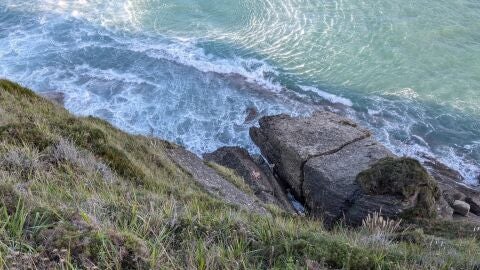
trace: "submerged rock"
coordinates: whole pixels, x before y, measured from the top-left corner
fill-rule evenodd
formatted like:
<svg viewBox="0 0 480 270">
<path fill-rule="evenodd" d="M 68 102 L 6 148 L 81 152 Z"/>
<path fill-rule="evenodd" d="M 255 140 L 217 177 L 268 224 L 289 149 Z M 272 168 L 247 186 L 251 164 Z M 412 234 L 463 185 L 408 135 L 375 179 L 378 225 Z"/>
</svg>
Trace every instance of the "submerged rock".
<svg viewBox="0 0 480 270">
<path fill-rule="evenodd" d="M 245 123 L 250 123 L 258 117 L 259 113 L 257 108 L 253 106 L 250 106 L 252 107 L 248 107 L 245 111 L 246 115 L 244 122 Z"/>
<path fill-rule="evenodd" d="M 239 176 L 241 176 L 252 189 L 257 197 L 267 204 L 274 204 L 289 212 L 295 212 L 291 204 L 290 204 L 284 191 L 270 171 L 262 169 L 254 160 L 250 155 L 247 150 L 239 147 L 222 147 L 214 152 L 204 155 L 205 161 L 210 161 L 234 170 Z"/>
<path fill-rule="evenodd" d="M 62 92 L 50 91 L 52 92 L 47 92 L 41 93 L 41 96 L 61 106 L 64 106 L 65 100 L 65 94 Z"/>
</svg>

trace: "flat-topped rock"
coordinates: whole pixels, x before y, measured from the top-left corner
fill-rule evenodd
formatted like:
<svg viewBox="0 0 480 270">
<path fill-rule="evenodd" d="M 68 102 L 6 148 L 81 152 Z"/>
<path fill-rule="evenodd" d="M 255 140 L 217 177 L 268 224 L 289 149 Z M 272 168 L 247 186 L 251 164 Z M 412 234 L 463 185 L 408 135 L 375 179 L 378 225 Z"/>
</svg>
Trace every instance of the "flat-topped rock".
<svg viewBox="0 0 480 270">
<path fill-rule="evenodd" d="M 65 100 L 65 94 L 62 92 L 54 91 L 50 91 L 52 92 L 46 92 L 40 93 L 41 96 L 52 102 L 58 104 L 56 105 L 64 106 Z"/>
<path fill-rule="evenodd" d="M 263 117 L 259 122 L 260 128 L 253 127 L 250 131 L 251 138 L 259 147 L 262 153 L 269 161 L 275 165 L 275 170 L 279 176 L 290 184 L 297 196 L 301 196 L 302 191 L 303 173 L 303 166 L 307 160 L 313 157 L 335 153 L 347 145 L 371 136 L 370 132 L 350 120 L 329 112 L 316 112 L 310 117 L 292 117 L 284 114 L 280 115 Z"/>
<path fill-rule="evenodd" d="M 327 226 L 343 219 L 347 224 L 358 225 L 371 213 L 378 212 L 391 218 L 411 217 L 432 218 L 439 216 L 451 219 L 453 210 L 443 198 L 437 183 L 424 167 L 416 160 L 408 158 L 398 158 L 385 147 L 374 139 L 369 131 L 350 120 L 330 112 L 317 112 L 309 117 L 293 117 L 286 115 L 269 116 L 261 119 L 259 127 L 255 127 L 250 130 L 251 137 L 266 158 L 274 165 L 274 169 L 280 179 L 288 183 L 295 193 L 304 203 L 310 215 L 323 218 Z M 449 178 L 454 174 L 448 173 Z"/>
</svg>

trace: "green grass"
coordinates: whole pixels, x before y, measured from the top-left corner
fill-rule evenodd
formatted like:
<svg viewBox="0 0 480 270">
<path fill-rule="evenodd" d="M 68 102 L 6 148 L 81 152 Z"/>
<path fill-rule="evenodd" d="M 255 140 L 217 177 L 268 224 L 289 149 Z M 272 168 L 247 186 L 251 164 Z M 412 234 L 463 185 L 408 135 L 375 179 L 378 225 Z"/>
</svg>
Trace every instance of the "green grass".
<svg viewBox="0 0 480 270">
<path fill-rule="evenodd" d="M 11 82 L 0 80 L 0 185 L 0 268 L 9 269 L 20 266 L 41 269 L 82 269 L 95 267 L 105 269 L 305 269 L 308 262 L 314 261 L 329 268 L 362 269 L 471 269 L 480 262 L 479 231 L 461 224 L 418 224 L 414 233 L 407 231 L 397 235 L 383 235 L 379 240 L 364 230 L 339 227 L 329 231 L 325 230 L 320 221 L 291 215 L 272 208 L 271 215 L 262 216 L 244 211 L 214 198 L 197 186 L 190 176 L 172 162 L 164 152 L 171 144 L 162 140 L 124 133 L 102 120 L 90 117 L 78 118 L 71 115 L 65 110 L 37 96 L 31 91 Z M 229 171 L 220 170 L 221 175 L 248 191 L 243 181 Z"/>
<path fill-rule="evenodd" d="M 253 191 L 243 178 L 237 175 L 236 172 L 229 168 L 227 168 L 218 164 L 214 162 L 207 162 L 206 164 L 210 167 L 214 169 L 218 174 L 238 188 L 244 192 L 248 194 L 253 195 Z"/>
</svg>

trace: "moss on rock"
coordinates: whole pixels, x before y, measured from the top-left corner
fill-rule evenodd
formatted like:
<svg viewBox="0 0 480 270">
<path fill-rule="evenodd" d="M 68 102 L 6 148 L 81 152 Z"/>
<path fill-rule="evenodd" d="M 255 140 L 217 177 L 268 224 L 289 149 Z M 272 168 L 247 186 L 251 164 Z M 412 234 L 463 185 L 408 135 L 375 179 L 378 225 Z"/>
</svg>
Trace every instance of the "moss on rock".
<svg viewBox="0 0 480 270">
<path fill-rule="evenodd" d="M 401 196 L 403 200 L 409 201 L 413 201 L 415 206 L 404 213 L 405 218 L 421 217 L 426 218 L 432 218 L 436 216 L 436 211 L 435 204 L 441 195 L 440 190 L 435 180 L 429 174 L 419 161 L 411 158 L 395 158 L 389 157 L 380 160 L 370 168 L 362 172 L 357 176 L 357 180 L 364 192 L 374 195 L 392 195 Z"/>
</svg>

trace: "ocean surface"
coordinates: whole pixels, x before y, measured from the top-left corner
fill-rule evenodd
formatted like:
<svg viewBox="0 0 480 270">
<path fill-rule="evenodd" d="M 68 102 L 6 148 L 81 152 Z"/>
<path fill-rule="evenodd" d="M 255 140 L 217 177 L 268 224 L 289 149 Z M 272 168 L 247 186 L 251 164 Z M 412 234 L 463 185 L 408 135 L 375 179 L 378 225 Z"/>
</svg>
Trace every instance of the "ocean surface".
<svg viewBox="0 0 480 270">
<path fill-rule="evenodd" d="M 0 76 L 19 82 L 39 92 L 59 91 L 65 93 L 67 109 L 78 115 L 96 115 L 129 132 L 156 136 L 177 142 L 199 154 L 227 145 L 240 145 L 257 152 L 248 135 L 248 129 L 263 115 L 282 113 L 304 115 L 320 109 L 335 111 L 355 119 L 373 130 L 377 138 L 398 154 L 420 158 L 433 157 L 460 171 L 468 184 L 475 184 L 480 173 L 480 1 L 472 0 L 163 0 L 0 0 Z"/>
</svg>

